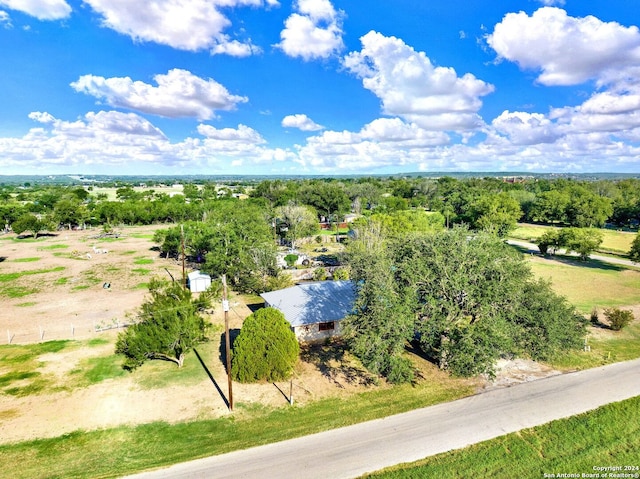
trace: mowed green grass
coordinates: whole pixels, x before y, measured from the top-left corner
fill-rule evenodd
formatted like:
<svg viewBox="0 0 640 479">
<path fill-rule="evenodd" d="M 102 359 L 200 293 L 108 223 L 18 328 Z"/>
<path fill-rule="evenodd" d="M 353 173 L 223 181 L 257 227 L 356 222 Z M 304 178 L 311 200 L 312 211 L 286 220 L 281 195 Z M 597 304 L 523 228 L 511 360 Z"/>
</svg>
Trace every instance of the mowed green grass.
<svg viewBox="0 0 640 479">
<path fill-rule="evenodd" d="M 541 278 L 550 279 L 554 290 L 565 297 L 583 313 L 587 314 L 595 307 L 599 308 L 614 307 L 640 304 L 640 271 L 593 260 L 583 262 L 576 259 L 548 259 L 534 256 L 530 258 L 530 264 L 535 275 Z"/>
<path fill-rule="evenodd" d="M 612 230 L 608 229 L 600 229 L 603 234 L 603 242 L 598 251 L 608 251 L 625 255 L 629 252 L 632 243 L 637 233 Z M 545 231 L 558 228 L 550 226 L 537 225 L 520 223 L 516 229 L 510 233 L 511 237 L 527 241 L 535 242 Z"/>
<path fill-rule="evenodd" d="M 640 466 L 640 397 L 601 407 L 591 412 L 514 433 L 459 450 L 434 456 L 412 464 L 398 466 L 363 477 L 381 479 L 483 479 L 542 478 L 562 474 L 577 474 L 580 478 L 584 474 L 595 474 L 594 466 Z M 640 473 L 637 469 L 625 472 L 635 474 Z M 600 477 L 611 477 L 606 473 L 601 473 Z"/>
</svg>

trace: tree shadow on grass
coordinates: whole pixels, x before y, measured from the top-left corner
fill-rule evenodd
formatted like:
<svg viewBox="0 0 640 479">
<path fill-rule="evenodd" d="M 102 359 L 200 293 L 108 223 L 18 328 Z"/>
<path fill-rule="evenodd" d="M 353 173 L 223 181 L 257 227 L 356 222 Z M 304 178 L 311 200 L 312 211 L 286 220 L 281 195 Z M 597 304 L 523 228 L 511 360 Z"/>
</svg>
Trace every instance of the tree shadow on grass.
<svg viewBox="0 0 640 479">
<path fill-rule="evenodd" d="M 430 363 L 439 368 L 439 363 L 436 359 L 429 355 L 424 352 L 417 341 L 411 341 L 405 345 L 405 351 L 418 357 L 429 363 Z M 416 379 L 424 379 L 424 375 L 422 374 L 420 370 L 416 370 Z"/>
<path fill-rule="evenodd" d="M 612 263 L 598 259 L 590 258 L 586 260 L 583 260 L 576 256 L 563 254 L 559 253 L 555 254 L 548 254 L 542 255 L 540 252 L 521 245 L 509 244 L 512 248 L 524 254 L 532 256 L 537 256 L 545 259 L 572 266 L 609 271 L 622 271 L 627 269 L 634 268 L 634 266 L 623 265 Z"/>
<path fill-rule="evenodd" d="M 351 385 L 360 385 L 367 386 L 375 384 L 375 377 L 360 366 L 352 364 L 352 361 L 346 355 L 346 345 L 343 340 L 334 339 L 323 343 L 310 343 L 301 346 L 301 352 L 300 356 L 302 360 L 315 366 L 321 373 L 325 377 L 341 388 L 345 388 L 341 380 Z"/>
<path fill-rule="evenodd" d="M 213 376 L 200 355 L 194 347 L 195 354 L 200 362 L 201 365 L 212 382 L 217 391 L 224 402 L 227 408 L 229 408 L 230 404 L 228 399 L 223 392 Z"/>
<path fill-rule="evenodd" d="M 600 260 L 591 258 L 587 260 L 582 260 L 576 257 L 563 255 L 553 256 L 545 258 L 551 259 L 560 263 L 572 266 L 591 269 L 596 269 L 606 271 L 614 271 L 618 272 L 630 269 L 629 266 L 615 264 Z"/>
<path fill-rule="evenodd" d="M 537 256 L 541 254 L 540 253 L 538 249 L 532 249 L 532 248 L 516 244 L 509 244 L 507 245 L 523 254 L 528 254 Z"/>
</svg>

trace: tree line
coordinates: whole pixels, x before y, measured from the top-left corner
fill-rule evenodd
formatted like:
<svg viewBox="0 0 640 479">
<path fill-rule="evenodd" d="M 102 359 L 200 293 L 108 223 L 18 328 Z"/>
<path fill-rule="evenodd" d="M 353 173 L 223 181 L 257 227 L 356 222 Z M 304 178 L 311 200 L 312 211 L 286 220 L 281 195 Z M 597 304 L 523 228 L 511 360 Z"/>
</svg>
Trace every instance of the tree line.
<svg viewBox="0 0 640 479">
<path fill-rule="evenodd" d="M 342 179 L 267 180 L 243 185 L 219 185 L 209 182 L 183 184 L 183 193 L 172 196 L 150 187 L 138 192 L 130 185 L 122 185 L 116 190 L 116 200 L 109 200 L 104 193 L 92 193 L 93 187 L 54 185 L 0 186 L 0 221 L 18 231 L 42 231 L 93 225 L 140 225 L 201 220 L 205 214 L 215 208 L 218 201 L 247 193 L 256 204 L 271 211 L 291 205 L 308 207 L 318 218 L 330 223 L 340 221 L 350 212 L 360 215 L 380 214 L 419 208 L 442 214 L 447 226 L 464 223 L 475 229 L 492 229 L 503 237 L 519 221 L 578 227 L 600 227 L 607 223 L 620 227 L 637 227 L 640 216 L 640 179 L 585 181 L 563 179 L 528 179 L 521 182 L 510 183 L 494 177 L 457 179 L 451 177 L 431 178 L 398 178 L 363 177 Z M 283 231 L 287 231 L 287 222 L 283 221 Z"/>
</svg>

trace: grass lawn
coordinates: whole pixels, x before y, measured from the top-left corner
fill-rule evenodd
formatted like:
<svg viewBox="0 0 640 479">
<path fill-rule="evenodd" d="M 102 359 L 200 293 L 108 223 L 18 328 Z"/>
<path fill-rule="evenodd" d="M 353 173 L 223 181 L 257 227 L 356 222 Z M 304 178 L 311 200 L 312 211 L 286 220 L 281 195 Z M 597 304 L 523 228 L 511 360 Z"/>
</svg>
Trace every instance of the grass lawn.
<svg viewBox="0 0 640 479">
<path fill-rule="evenodd" d="M 631 399 L 599 408 L 593 411 L 569 418 L 555 421 L 546 425 L 524 430 L 459 450 L 434 456 L 412 464 L 397 466 L 364 477 L 382 479 L 409 479 L 488 478 L 497 479 L 530 478 L 557 477 L 561 474 L 578 474 L 570 477 L 588 477 L 581 474 L 597 474 L 593 466 L 623 466 L 640 467 L 638 452 L 640 448 L 640 397 Z M 615 472 L 617 473 L 638 474 L 638 469 Z M 601 472 L 599 477 L 615 477 Z"/>
<path fill-rule="evenodd" d="M 601 308 L 640 304 L 640 271 L 594 260 L 583 262 L 577 259 L 547 259 L 535 256 L 530 259 L 533 272 L 538 277 L 550 279 L 555 291 L 564 296 L 583 313 L 588 314 L 594 307 Z"/>
<path fill-rule="evenodd" d="M 636 233 L 605 229 L 600 229 L 604 236 L 603 241 L 598 251 L 614 253 L 620 255 L 626 255 L 631 248 L 631 244 L 636 235 Z M 543 234 L 547 230 L 552 229 L 555 227 L 520 223 L 516 229 L 510 235 L 510 237 L 527 241 L 533 242 Z"/>
</svg>

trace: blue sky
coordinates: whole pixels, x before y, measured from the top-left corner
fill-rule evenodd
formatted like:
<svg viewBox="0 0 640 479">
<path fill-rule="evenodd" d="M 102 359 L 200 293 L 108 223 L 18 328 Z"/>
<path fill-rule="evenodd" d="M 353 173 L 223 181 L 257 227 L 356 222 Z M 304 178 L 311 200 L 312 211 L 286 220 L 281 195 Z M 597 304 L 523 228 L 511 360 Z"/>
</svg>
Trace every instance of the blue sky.
<svg viewBox="0 0 640 479">
<path fill-rule="evenodd" d="M 380 174 L 425 171 L 619 172 L 640 173 L 640 10 L 632 0 L 393 0 L 0 0 L 0 174 Z"/>
</svg>

